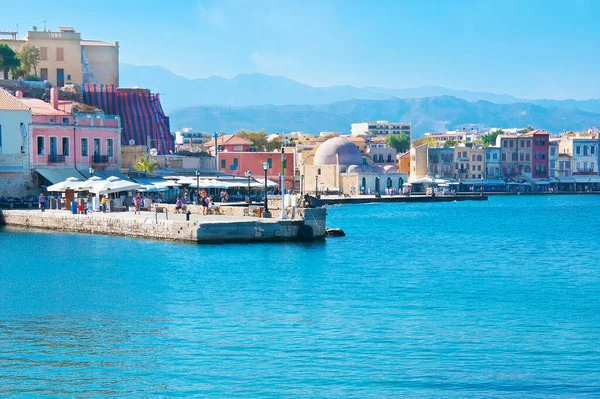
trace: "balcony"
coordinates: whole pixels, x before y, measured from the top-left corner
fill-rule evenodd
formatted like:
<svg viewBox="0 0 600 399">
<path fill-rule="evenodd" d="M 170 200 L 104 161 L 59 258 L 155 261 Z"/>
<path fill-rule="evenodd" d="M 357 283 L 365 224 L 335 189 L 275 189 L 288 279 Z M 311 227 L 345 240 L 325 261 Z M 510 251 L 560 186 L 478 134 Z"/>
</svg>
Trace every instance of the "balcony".
<svg viewBox="0 0 600 399">
<path fill-rule="evenodd" d="M 65 156 L 63 155 L 49 155 L 48 158 L 48 163 L 58 164 L 61 163 L 65 163 Z"/>
<path fill-rule="evenodd" d="M 92 163 L 94 165 L 101 165 L 108 164 L 109 162 L 109 156 L 103 155 L 93 155 L 91 164 Z"/>
</svg>

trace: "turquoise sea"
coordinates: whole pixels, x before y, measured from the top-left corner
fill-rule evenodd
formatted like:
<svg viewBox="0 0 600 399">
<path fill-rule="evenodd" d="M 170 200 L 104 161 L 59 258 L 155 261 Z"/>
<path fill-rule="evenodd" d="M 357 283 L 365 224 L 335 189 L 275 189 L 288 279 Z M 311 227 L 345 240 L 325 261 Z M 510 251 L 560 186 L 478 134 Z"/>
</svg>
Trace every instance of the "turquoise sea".
<svg viewBox="0 0 600 399">
<path fill-rule="evenodd" d="M 250 397 L 371 398 L 600 398 L 600 196 L 491 197 L 489 201 L 434 204 L 376 204 L 329 207 L 329 227 L 343 227 L 348 236 L 314 243 L 219 245 L 205 246 L 112 237 L 0 229 L 0 397 L 171 397 L 246 398 Z"/>
</svg>

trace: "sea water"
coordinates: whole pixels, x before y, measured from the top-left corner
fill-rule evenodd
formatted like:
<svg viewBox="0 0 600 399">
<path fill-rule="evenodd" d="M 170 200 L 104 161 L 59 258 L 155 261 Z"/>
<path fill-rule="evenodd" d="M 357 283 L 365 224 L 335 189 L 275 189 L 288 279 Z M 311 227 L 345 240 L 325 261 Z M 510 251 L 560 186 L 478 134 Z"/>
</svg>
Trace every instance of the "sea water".
<svg viewBox="0 0 600 399">
<path fill-rule="evenodd" d="M 343 228 L 348 236 L 312 243 L 216 245 L 197 245 L 113 237 L 6 229 L 0 230 L 0 397 L 244 397 L 471 398 L 476 397 L 553 398 L 600 397 L 600 196 L 491 197 L 489 201 L 430 204 L 375 204 L 329 207 L 328 226 Z"/>
</svg>

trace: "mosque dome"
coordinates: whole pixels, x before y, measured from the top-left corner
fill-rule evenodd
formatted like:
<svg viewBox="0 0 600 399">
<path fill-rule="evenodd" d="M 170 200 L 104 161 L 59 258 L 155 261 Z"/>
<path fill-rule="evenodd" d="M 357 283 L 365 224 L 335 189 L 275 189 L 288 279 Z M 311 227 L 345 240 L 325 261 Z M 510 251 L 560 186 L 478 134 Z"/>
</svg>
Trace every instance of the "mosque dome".
<svg viewBox="0 0 600 399">
<path fill-rule="evenodd" d="M 319 146 L 315 154 L 313 163 L 318 166 L 327 165 L 334 165 L 338 164 L 338 157 L 340 165 L 358 165 L 362 164 L 362 156 L 358 147 L 353 143 L 343 138 L 337 137 L 328 140 Z"/>
<path fill-rule="evenodd" d="M 397 172 L 395 167 L 392 165 L 387 165 L 383 167 L 385 173 L 395 173 Z"/>
</svg>

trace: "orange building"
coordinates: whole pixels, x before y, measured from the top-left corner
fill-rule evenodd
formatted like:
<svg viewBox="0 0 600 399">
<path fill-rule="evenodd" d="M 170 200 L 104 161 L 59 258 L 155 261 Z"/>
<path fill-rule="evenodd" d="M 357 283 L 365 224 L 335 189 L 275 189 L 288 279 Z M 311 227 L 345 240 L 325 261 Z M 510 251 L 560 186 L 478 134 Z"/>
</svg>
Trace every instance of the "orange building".
<svg viewBox="0 0 600 399">
<path fill-rule="evenodd" d="M 398 172 L 402 173 L 406 173 L 410 178 L 410 152 L 406 152 L 406 153 L 399 155 L 398 155 L 397 159 L 398 161 L 397 166 Z"/>
</svg>

